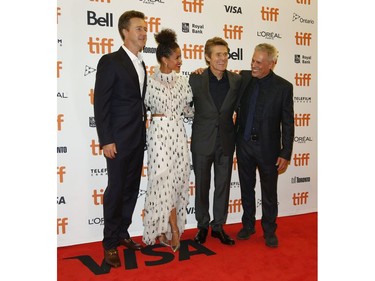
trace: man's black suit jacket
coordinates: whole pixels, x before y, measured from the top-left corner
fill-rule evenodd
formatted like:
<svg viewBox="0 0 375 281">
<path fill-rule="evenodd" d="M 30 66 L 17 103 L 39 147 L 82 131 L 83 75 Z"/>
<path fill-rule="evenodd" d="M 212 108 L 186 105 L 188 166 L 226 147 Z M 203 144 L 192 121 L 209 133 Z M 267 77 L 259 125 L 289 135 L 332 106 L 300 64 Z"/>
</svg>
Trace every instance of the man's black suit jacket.
<svg viewBox="0 0 375 281">
<path fill-rule="evenodd" d="M 258 132 L 262 155 L 265 162 L 270 164 L 275 163 L 278 157 L 290 160 L 292 152 L 294 136 L 294 120 L 293 97 L 293 85 L 289 82 L 271 71 L 269 79 L 262 87 L 257 100 Z M 240 93 L 239 106 L 237 112 L 236 124 L 237 138 L 243 138 L 249 107 L 250 90 L 252 79 L 251 71 L 244 70 L 239 73 L 242 77 L 242 83 Z"/>
<path fill-rule="evenodd" d="M 192 73 L 189 80 L 193 94 L 193 101 L 195 110 L 192 128 L 191 147 L 191 152 L 206 156 L 211 155 L 215 147 L 216 138 L 219 130 L 220 130 L 220 138 L 222 142 L 222 146 L 224 155 L 232 156 L 235 148 L 235 131 L 233 119 L 234 110 L 239 96 L 239 91 L 241 83 L 241 75 L 228 71 L 227 72 L 230 88 L 220 109 L 218 110 L 212 97 L 209 90 L 209 78 L 208 69 L 205 69 L 201 75 Z"/>
<path fill-rule="evenodd" d="M 118 51 L 105 55 L 99 60 L 94 91 L 94 109 L 96 126 L 100 145 L 102 147 L 107 144 L 115 143 L 118 151 L 123 149 L 130 150 L 145 142 L 145 116 L 144 97 L 147 78 L 145 66 L 143 65 L 145 72 L 144 86 L 141 93 L 137 73 L 131 60 L 123 48 L 121 46 Z"/>
</svg>

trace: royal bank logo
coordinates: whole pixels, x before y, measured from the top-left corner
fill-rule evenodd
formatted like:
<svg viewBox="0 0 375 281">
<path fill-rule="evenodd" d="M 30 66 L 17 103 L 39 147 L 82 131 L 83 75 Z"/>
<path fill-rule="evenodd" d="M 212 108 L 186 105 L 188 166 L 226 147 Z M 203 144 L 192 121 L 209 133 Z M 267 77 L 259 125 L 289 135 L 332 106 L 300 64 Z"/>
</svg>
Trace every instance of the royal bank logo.
<svg viewBox="0 0 375 281">
<path fill-rule="evenodd" d="M 263 37 L 261 38 L 272 40 L 276 39 L 280 39 L 282 38 L 280 33 L 265 31 L 257 31 L 257 36 L 259 37 Z"/>
<path fill-rule="evenodd" d="M 297 54 L 295 54 L 294 58 L 294 62 L 298 64 L 311 64 L 312 57 L 311 55 L 309 56 Z"/>
<path fill-rule="evenodd" d="M 293 13 L 292 22 L 298 22 L 308 24 L 313 24 L 315 23 L 314 20 L 310 19 L 306 19 L 295 13 Z"/>
<path fill-rule="evenodd" d="M 204 24 L 196 24 L 192 23 L 190 27 L 190 23 L 183 22 L 182 25 L 182 29 L 181 27 L 182 32 L 186 33 L 203 34 L 204 28 Z"/>
<path fill-rule="evenodd" d="M 95 128 L 96 126 L 95 117 L 89 117 L 89 127 Z"/>
</svg>

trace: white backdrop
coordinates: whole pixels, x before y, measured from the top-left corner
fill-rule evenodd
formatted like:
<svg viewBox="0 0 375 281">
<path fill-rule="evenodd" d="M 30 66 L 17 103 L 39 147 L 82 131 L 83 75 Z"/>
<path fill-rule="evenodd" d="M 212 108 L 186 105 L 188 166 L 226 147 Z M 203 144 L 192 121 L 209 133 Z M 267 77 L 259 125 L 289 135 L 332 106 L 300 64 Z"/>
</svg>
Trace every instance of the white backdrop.
<svg viewBox="0 0 375 281">
<path fill-rule="evenodd" d="M 292 157 L 288 170 L 279 177 L 279 216 L 286 216 L 317 211 L 317 0 L 125 0 L 57 0 L 57 225 L 57 245 L 62 246 L 101 241 L 103 228 L 102 201 L 107 182 L 106 163 L 98 144 L 93 111 L 93 93 L 97 62 L 103 54 L 115 51 L 121 46 L 122 42 L 117 29 L 117 20 L 124 11 L 134 9 L 144 12 L 147 17 L 148 29 L 148 39 L 143 56 L 149 75 L 157 63 L 155 56 L 156 45 L 153 34 L 164 28 L 171 28 L 176 31 L 183 56 L 182 75 L 189 75 L 191 71 L 205 66 L 203 50 L 206 40 L 215 36 L 223 37 L 229 44 L 231 56 L 227 69 L 238 72 L 243 69 L 250 69 L 250 63 L 254 47 L 260 43 L 266 42 L 274 45 L 279 51 L 279 59 L 274 72 L 290 81 L 294 86 L 295 139 Z M 241 222 L 242 209 L 236 158 L 234 158 L 229 211 L 227 224 Z M 146 152 L 138 201 L 134 213 L 133 222 L 129 230 L 132 236 L 137 236 L 143 233 L 142 214 L 147 182 L 146 165 Z M 190 178 L 190 203 L 187 209 L 187 228 L 196 228 L 196 221 L 194 215 L 194 172 Z M 261 218 L 261 202 L 258 182 L 256 187 L 257 197 L 257 219 Z M 185 123 L 188 136 L 191 131 L 191 124 Z"/>
</svg>

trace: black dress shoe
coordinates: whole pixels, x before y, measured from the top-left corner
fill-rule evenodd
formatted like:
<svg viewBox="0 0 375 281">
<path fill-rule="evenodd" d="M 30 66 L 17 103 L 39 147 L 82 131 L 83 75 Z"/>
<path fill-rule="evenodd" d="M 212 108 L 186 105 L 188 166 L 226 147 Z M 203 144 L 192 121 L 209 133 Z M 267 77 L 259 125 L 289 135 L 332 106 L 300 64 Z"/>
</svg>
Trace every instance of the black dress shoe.
<svg viewBox="0 0 375 281">
<path fill-rule="evenodd" d="M 104 250 L 104 259 L 107 264 L 115 268 L 119 267 L 121 264 L 118 253 L 119 252 L 115 249 L 111 249 L 107 250 Z"/>
<path fill-rule="evenodd" d="M 221 242 L 222 243 L 228 245 L 234 245 L 235 243 L 235 241 L 227 235 L 224 231 L 225 230 L 216 231 L 212 230 L 211 235 L 211 236 L 215 238 L 219 238 Z"/>
<path fill-rule="evenodd" d="M 201 244 L 205 243 L 208 232 L 208 229 L 204 228 L 200 228 L 197 233 L 194 239 L 194 241 L 200 244 Z"/>
<path fill-rule="evenodd" d="M 243 227 L 238 233 L 236 237 L 237 237 L 237 239 L 241 240 L 245 240 L 249 239 L 251 235 L 255 233 L 255 229 L 253 228 Z"/>
<path fill-rule="evenodd" d="M 122 245 L 130 249 L 136 250 L 140 250 L 144 247 L 142 245 L 135 242 L 130 238 L 128 239 L 123 239 L 119 241 L 119 245 Z"/>
<path fill-rule="evenodd" d="M 276 235 L 274 234 L 266 236 L 264 236 L 265 240 L 266 247 L 267 246 L 273 248 L 279 247 L 278 246 L 278 239 Z"/>
</svg>

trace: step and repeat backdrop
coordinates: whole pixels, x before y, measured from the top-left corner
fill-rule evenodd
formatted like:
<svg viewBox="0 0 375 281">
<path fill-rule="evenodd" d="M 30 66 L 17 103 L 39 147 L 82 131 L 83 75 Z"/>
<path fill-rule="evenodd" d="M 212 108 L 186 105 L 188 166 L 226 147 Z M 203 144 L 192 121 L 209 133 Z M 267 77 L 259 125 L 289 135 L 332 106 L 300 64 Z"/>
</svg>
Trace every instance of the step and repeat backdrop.
<svg viewBox="0 0 375 281">
<path fill-rule="evenodd" d="M 181 74 L 187 76 L 197 68 L 206 67 L 204 59 L 204 46 L 207 39 L 217 36 L 224 38 L 229 44 L 230 52 L 228 70 L 236 72 L 245 69 L 249 69 L 254 47 L 263 42 L 273 44 L 279 51 L 279 58 L 274 72 L 290 81 L 294 86 L 295 132 L 293 153 L 288 170 L 280 176 L 278 186 L 279 216 L 287 216 L 317 211 L 317 0 L 120 0 L 57 0 L 57 246 L 65 246 L 98 241 L 102 239 L 103 226 L 102 203 L 107 181 L 106 163 L 98 142 L 93 110 L 94 87 L 97 63 L 102 55 L 118 50 L 122 43 L 117 27 L 118 18 L 126 10 L 139 10 L 145 14 L 148 27 L 148 39 L 143 55 L 148 74 L 152 74 L 156 64 L 156 43 L 153 35 L 165 28 L 175 29 L 182 52 L 183 62 Z M 234 157 L 229 207 L 228 224 L 240 222 L 242 213 L 241 199 L 236 156 Z M 147 153 L 146 151 L 139 195 L 130 230 L 132 236 L 143 235 L 143 209 L 147 184 Z M 187 229 L 196 227 L 194 199 L 195 195 L 194 171 L 190 178 L 190 203 L 187 208 Z M 260 182 L 256 185 L 257 201 L 257 219 L 261 218 Z M 189 137 L 191 132 L 191 122 L 187 121 L 185 125 Z"/>
</svg>

